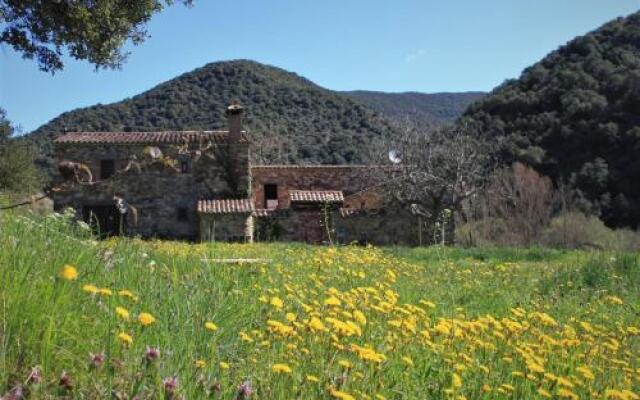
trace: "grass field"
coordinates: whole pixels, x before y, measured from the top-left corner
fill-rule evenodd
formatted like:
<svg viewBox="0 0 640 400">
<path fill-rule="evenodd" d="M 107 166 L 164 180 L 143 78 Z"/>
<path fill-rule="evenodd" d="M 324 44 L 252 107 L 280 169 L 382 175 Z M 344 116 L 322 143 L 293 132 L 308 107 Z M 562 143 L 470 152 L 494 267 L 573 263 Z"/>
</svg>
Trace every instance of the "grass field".
<svg viewBox="0 0 640 400">
<path fill-rule="evenodd" d="M 83 229 L 53 215 L 34 223 L 7 214 L 0 216 L 0 393 L 20 391 L 30 398 L 111 398 L 340 399 L 423 399 L 578 398 L 640 399 L 640 261 L 637 254 L 625 254 L 503 249 L 317 247 L 293 244 L 230 244 L 194 245 L 172 242 L 147 242 L 129 239 L 94 242 Z M 266 264 L 227 264 L 205 261 L 230 257 L 269 258 Z"/>
</svg>

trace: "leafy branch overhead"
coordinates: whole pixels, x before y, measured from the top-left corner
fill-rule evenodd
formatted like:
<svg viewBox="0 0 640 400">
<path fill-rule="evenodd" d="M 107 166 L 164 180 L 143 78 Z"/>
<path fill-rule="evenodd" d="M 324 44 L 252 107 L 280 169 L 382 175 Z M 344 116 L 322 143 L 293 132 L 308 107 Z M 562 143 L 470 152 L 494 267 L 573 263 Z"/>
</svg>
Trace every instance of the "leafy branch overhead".
<svg viewBox="0 0 640 400">
<path fill-rule="evenodd" d="M 2 29 L 0 36 L 0 43 L 6 43 L 27 59 L 35 59 L 41 70 L 53 73 L 64 68 L 63 57 L 65 49 L 72 58 L 89 61 L 98 68 L 119 68 L 129 55 L 121 49 L 128 40 L 135 45 L 142 43 L 147 37 L 146 25 L 153 15 L 174 3 L 174 0 L 152 0 L 132 1 L 110 0 L 61 0 L 51 1 L 29 0 L 0 0 L 0 22 Z M 193 0 L 183 0 L 184 5 L 191 5 Z"/>
</svg>

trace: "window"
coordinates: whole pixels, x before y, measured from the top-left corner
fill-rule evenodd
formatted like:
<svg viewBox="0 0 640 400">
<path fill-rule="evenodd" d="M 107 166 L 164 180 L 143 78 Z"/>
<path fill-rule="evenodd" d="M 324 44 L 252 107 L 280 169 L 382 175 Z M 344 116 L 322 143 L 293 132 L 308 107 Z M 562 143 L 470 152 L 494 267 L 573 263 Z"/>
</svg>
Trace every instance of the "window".
<svg viewBox="0 0 640 400">
<path fill-rule="evenodd" d="M 264 184 L 264 207 L 268 209 L 277 208 L 278 202 L 278 188 L 276 184 Z"/>
<path fill-rule="evenodd" d="M 113 175 L 115 171 L 115 163 L 113 159 L 105 159 L 100 161 L 100 178 L 103 180 L 110 178 Z"/>
<path fill-rule="evenodd" d="M 188 212 L 186 207 L 178 207 L 177 210 L 177 220 L 180 221 L 188 221 Z"/>
<path fill-rule="evenodd" d="M 181 164 L 181 173 L 188 173 L 189 171 L 189 162 L 185 160 L 182 160 L 180 166 Z"/>
</svg>

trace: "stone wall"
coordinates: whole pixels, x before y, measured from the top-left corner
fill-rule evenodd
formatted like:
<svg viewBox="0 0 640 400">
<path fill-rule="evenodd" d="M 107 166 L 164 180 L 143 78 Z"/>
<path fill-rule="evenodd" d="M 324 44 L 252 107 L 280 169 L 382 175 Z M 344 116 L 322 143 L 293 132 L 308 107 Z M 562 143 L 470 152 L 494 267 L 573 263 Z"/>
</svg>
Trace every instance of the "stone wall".
<svg viewBox="0 0 640 400">
<path fill-rule="evenodd" d="M 199 228 L 200 241 L 231 242 L 253 242 L 253 218 L 251 215 L 238 213 L 236 214 L 204 214 L 200 215 Z"/>
<path fill-rule="evenodd" d="M 338 214 L 334 217 L 335 235 L 339 243 L 346 244 L 352 243 L 380 245 L 401 245 L 414 246 L 418 245 L 421 239 L 425 244 L 425 238 L 420 238 L 418 218 L 407 211 L 396 209 L 381 209 L 377 210 L 359 210 L 347 216 Z"/>
<path fill-rule="evenodd" d="M 334 212 L 327 215 L 318 209 L 280 209 L 272 212 L 266 217 L 257 217 L 255 223 L 255 232 L 254 236 L 256 241 L 266 241 L 303 242 L 313 244 L 323 244 L 329 242 L 327 231 L 325 225 L 326 215 L 329 219 L 334 218 Z M 331 219 L 329 223 L 331 227 Z"/>
<path fill-rule="evenodd" d="M 289 190 L 340 190 L 346 196 L 359 192 L 369 185 L 371 174 L 377 167 L 367 166 L 291 166 L 286 165 L 282 166 L 251 166 L 252 182 L 252 193 L 255 199 L 255 208 L 265 208 L 264 195 L 264 184 L 278 184 L 278 208 L 289 208 Z"/>
<path fill-rule="evenodd" d="M 131 215 L 127 219 L 127 233 L 144 237 L 176 238 L 197 239 L 199 229 L 196 211 L 197 200 L 204 199 L 240 198 L 250 196 L 249 155 L 248 144 L 222 145 L 215 150 L 199 157 L 178 154 L 178 146 L 159 146 L 168 160 L 152 161 L 144 156 L 144 145 L 126 145 L 66 144 L 55 146 L 59 160 L 81 161 L 90 167 L 97 181 L 90 185 L 64 185 L 53 196 L 55 209 L 73 207 L 81 217 L 85 207 L 113 205 L 113 196 L 121 197 L 137 210 L 137 225 Z M 99 181 L 101 159 L 114 159 L 116 172 L 110 179 Z M 127 171 L 123 171 L 134 154 L 141 163 L 141 168 L 132 167 Z M 188 172 L 182 173 L 180 164 L 183 160 L 188 163 Z M 232 185 L 228 178 L 230 172 L 235 175 L 236 183 Z M 244 235 L 242 229 L 238 235 Z"/>
</svg>

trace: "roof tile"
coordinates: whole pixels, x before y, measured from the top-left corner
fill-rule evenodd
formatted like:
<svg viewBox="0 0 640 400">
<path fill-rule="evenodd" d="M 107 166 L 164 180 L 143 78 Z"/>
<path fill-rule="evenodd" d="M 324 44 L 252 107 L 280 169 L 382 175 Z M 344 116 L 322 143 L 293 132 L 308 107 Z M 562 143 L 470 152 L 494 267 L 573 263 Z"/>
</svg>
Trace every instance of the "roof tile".
<svg viewBox="0 0 640 400">
<path fill-rule="evenodd" d="M 231 143 L 228 131 L 157 131 L 155 132 L 69 132 L 55 139 L 54 142 L 60 144 L 175 144 L 194 143 L 211 141 L 217 144 Z M 246 135 L 244 132 L 239 142 L 248 143 Z"/>
<path fill-rule="evenodd" d="M 199 200 L 198 202 L 197 209 L 198 213 L 209 214 L 220 214 L 243 213 L 252 213 L 254 210 L 254 206 L 250 199 L 222 199 L 218 200 Z"/>
<path fill-rule="evenodd" d="M 333 203 L 338 202 L 342 202 L 344 198 L 342 191 L 318 191 L 296 190 L 290 190 L 289 192 L 290 202 L 331 202 Z"/>
</svg>

